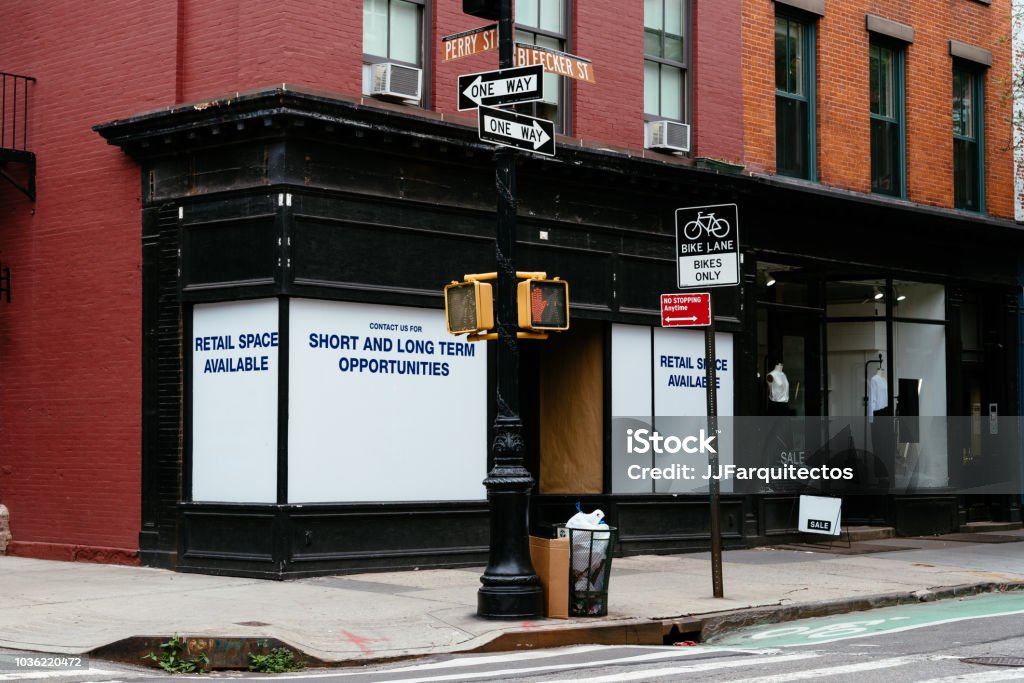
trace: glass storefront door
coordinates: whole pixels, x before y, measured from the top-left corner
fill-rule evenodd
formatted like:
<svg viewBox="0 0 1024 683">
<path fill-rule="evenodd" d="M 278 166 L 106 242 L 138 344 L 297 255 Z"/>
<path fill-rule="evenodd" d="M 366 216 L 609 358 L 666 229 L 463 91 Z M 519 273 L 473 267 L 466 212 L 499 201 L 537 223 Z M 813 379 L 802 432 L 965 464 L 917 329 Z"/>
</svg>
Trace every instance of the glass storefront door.
<svg viewBox="0 0 1024 683">
<path fill-rule="evenodd" d="M 780 419 L 765 422 L 761 463 L 769 465 L 805 465 L 822 444 L 821 421 L 815 418 L 824 414 L 822 386 L 823 365 L 822 346 L 823 338 L 822 329 L 823 311 L 816 305 L 819 298 L 820 278 L 818 274 L 799 268 L 770 263 L 758 263 L 758 345 L 756 357 L 758 386 L 757 415 Z"/>
</svg>

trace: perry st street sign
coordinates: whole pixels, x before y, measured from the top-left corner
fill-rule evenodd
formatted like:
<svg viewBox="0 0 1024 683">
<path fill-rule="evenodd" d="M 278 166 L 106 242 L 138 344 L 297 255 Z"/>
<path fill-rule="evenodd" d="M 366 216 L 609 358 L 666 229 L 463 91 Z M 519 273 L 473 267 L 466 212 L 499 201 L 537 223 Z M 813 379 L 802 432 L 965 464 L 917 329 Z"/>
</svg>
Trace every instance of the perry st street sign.
<svg viewBox="0 0 1024 683">
<path fill-rule="evenodd" d="M 550 156 L 555 156 L 554 124 L 549 121 L 528 116 L 515 112 L 481 106 L 478 109 L 478 136 L 480 140 Z"/>
<path fill-rule="evenodd" d="M 543 98 L 543 67 L 539 64 L 530 66 L 518 67 L 493 71 L 462 75 L 458 78 L 458 111 L 464 111 L 474 109 L 482 105 L 494 106 L 535 101 Z"/>
</svg>

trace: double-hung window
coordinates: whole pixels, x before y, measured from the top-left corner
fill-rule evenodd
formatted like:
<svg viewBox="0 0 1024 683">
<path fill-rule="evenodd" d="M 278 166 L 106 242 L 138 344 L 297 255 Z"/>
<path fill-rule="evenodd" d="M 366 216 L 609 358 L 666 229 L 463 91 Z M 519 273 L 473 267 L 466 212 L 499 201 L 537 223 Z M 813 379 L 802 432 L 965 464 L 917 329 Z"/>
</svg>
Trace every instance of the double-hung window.
<svg viewBox="0 0 1024 683">
<path fill-rule="evenodd" d="M 953 139 L 954 161 L 954 208 L 974 211 L 984 211 L 984 193 L 983 72 L 959 62 L 954 62 L 953 73 Z"/>
<path fill-rule="evenodd" d="M 905 197 L 905 129 L 904 106 L 904 49 L 896 43 L 872 39 L 870 46 L 870 133 L 871 155 L 871 192 L 901 197 Z"/>
<path fill-rule="evenodd" d="M 780 13 L 775 19 L 776 157 L 777 174 L 812 180 L 816 179 L 816 135 L 814 50 L 815 28 L 813 23 Z"/>
<path fill-rule="evenodd" d="M 516 30 L 515 35 L 516 42 L 547 48 L 562 52 L 566 51 L 567 36 L 565 0 L 517 0 L 514 6 Z M 514 109 L 526 114 L 554 122 L 556 131 L 560 133 L 566 133 L 567 85 L 564 78 L 555 74 L 545 72 L 543 78 L 544 98 L 539 101 L 517 105 Z"/>
<path fill-rule="evenodd" d="M 688 119 L 686 95 L 687 79 L 687 55 L 686 32 L 688 8 L 688 0 L 644 0 L 644 112 L 647 119 L 670 119 L 684 122 Z"/>
<path fill-rule="evenodd" d="M 363 64 L 391 62 L 424 70 L 424 44 L 430 40 L 424 38 L 424 15 L 429 16 L 428 0 L 363 0 Z M 424 83 L 423 92 L 430 92 Z"/>
</svg>

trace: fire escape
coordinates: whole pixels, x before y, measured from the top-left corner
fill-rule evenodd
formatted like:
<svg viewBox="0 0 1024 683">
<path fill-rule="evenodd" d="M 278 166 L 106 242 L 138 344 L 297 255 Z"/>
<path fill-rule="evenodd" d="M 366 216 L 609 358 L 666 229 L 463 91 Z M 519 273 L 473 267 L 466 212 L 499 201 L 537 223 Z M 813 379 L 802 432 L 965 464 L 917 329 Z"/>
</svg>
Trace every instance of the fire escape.
<svg viewBox="0 0 1024 683">
<path fill-rule="evenodd" d="M 36 193 L 35 180 L 36 161 L 34 153 L 27 149 L 27 134 L 29 107 L 29 83 L 36 80 L 32 77 L 0 72 L 0 175 L 33 201 Z"/>
<path fill-rule="evenodd" d="M 35 175 L 36 167 L 35 154 L 28 150 L 27 135 L 29 107 L 29 83 L 34 82 L 36 78 L 0 72 L 0 176 L 35 202 L 36 191 Z M 11 297 L 11 276 L 9 266 L 2 264 L 0 268 L 0 299 L 10 303 Z"/>
</svg>

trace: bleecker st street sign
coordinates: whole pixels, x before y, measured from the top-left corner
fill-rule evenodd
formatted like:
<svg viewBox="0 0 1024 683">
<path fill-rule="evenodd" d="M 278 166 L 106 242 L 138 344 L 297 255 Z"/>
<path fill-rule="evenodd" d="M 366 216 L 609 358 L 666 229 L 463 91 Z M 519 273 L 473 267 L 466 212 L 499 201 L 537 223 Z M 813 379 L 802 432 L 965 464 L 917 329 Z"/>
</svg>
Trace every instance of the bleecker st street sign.
<svg viewBox="0 0 1024 683">
<path fill-rule="evenodd" d="M 543 98 L 543 66 L 539 65 L 517 67 L 495 71 L 470 74 L 459 76 L 458 95 L 458 111 L 473 110 L 481 105 L 494 106 L 534 101 Z"/>
<path fill-rule="evenodd" d="M 510 111 L 481 106 L 478 109 L 478 137 L 483 141 L 530 151 L 549 156 L 555 156 L 554 125 L 551 121 L 536 118 Z"/>
<path fill-rule="evenodd" d="M 676 255 L 678 263 L 678 288 L 683 289 L 737 285 L 739 281 L 738 209 L 736 204 L 716 205 L 682 208 L 676 210 Z"/>
</svg>

